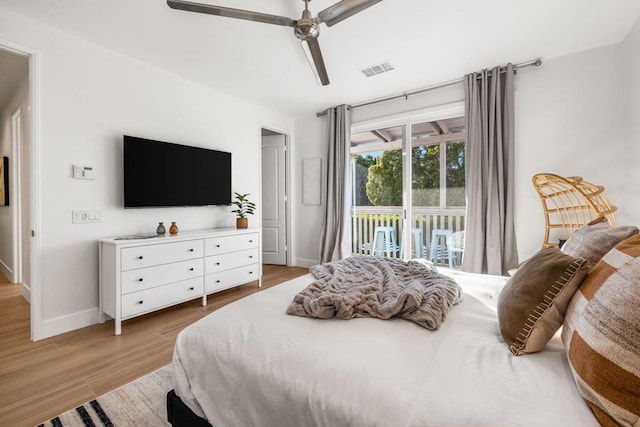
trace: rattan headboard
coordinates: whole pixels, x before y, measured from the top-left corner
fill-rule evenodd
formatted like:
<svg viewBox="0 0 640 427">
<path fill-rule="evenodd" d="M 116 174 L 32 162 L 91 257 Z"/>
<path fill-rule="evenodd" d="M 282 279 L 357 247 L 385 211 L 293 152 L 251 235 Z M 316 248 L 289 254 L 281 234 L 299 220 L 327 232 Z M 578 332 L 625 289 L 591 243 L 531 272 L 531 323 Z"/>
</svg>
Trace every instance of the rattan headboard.
<svg viewBox="0 0 640 427">
<path fill-rule="evenodd" d="M 558 239 L 567 239 L 575 230 L 600 217 L 604 217 L 612 225 L 616 225 L 614 213 L 617 208 L 611 205 L 604 193 L 604 187 L 585 182 L 581 177 L 562 177 L 558 175 L 547 173 L 535 174 L 532 181 L 543 205 L 546 226 L 543 247 L 558 246 Z"/>
</svg>

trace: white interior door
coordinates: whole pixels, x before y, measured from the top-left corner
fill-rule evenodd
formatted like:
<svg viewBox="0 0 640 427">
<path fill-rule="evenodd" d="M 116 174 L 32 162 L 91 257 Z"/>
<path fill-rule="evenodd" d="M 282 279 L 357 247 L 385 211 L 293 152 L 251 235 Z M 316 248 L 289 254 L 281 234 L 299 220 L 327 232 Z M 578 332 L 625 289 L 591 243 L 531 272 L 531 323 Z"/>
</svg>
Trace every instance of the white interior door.
<svg viewBox="0 0 640 427">
<path fill-rule="evenodd" d="M 262 136 L 262 259 L 264 263 L 271 264 L 286 265 L 287 260 L 286 243 L 286 148 L 284 135 Z"/>
</svg>

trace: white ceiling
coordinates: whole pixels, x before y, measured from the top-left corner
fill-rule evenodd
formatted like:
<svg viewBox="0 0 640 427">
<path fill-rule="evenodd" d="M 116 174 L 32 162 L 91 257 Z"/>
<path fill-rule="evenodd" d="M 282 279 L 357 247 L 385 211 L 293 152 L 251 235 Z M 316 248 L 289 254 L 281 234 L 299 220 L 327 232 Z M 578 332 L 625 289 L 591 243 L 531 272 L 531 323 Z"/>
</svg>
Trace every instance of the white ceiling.
<svg viewBox="0 0 640 427">
<path fill-rule="evenodd" d="M 517 63 L 536 58 L 548 59 L 621 41 L 640 16 L 640 0 L 385 0 L 330 28 L 322 24 L 319 40 L 331 82 L 329 86 L 322 87 L 316 83 L 301 47 L 291 28 L 169 9 L 164 0 L 0 0 L 0 7 L 18 13 L 201 83 L 236 97 L 280 112 L 291 117 L 302 117 L 341 103 L 354 103 L 400 93 L 459 78 L 469 72 L 509 62 Z M 305 5 L 302 0 L 199 0 L 206 3 L 284 16 L 298 20 Z M 358 70 L 386 60 L 390 61 L 396 70 L 369 78 L 364 77 Z M 312 0 L 309 5 L 314 16 L 338 0 Z"/>
</svg>

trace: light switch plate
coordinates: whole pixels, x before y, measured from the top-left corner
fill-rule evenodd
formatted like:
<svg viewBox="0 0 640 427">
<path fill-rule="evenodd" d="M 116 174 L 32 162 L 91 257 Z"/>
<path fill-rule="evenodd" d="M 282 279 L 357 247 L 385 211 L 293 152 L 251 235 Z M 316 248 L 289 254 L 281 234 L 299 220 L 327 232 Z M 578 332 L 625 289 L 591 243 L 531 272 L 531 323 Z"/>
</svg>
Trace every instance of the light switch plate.
<svg viewBox="0 0 640 427">
<path fill-rule="evenodd" d="M 101 212 L 94 210 L 77 210 L 72 212 L 72 223 L 76 224 L 83 223 L 100 223 L 102 219 Z"/>
<path fill-rule="evenodd" d="M 73 165 L 73 178 L 78 179 L 82 179 L 91 180 L 95 179 L 95 172 L 92 166 L 80 165 Z"/>
</svg>

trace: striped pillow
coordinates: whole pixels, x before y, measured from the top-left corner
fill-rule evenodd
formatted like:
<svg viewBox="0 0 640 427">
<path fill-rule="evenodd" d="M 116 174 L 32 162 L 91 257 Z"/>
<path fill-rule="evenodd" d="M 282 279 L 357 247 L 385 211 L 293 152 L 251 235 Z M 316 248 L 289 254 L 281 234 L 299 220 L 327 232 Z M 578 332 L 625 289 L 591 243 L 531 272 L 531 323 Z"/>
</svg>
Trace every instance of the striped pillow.
<svg viewBox="0 0 640 427">
<path fill-rule="evenodd" d="M 589 263 L 590 267 L 594 267 L 601 258 L 618 243 L 627 238 L 638 233 L 639 229 L 634 226 L 610 226 L 605 220 L 604 222 L 590 223 L 578 229 L 564 244 L 561 249 L 563 253 L 566 253 L 572 256 L 586 259 Z"/>
<path fill-rule="evenodd" d="M 635 426 L 640 425 L 640 235 L 635 235 L 621 242 L 606 254 L 590 273 L 572 299 L 565 321 L 562 338 L 567 346 L 568 359 L 579 390 L 602 425 L 622 425 Z"/>
</svg>

